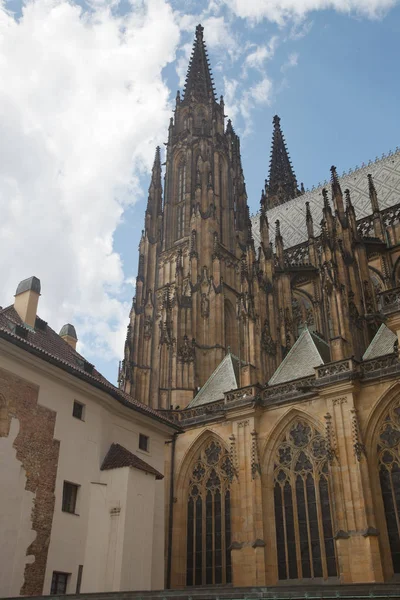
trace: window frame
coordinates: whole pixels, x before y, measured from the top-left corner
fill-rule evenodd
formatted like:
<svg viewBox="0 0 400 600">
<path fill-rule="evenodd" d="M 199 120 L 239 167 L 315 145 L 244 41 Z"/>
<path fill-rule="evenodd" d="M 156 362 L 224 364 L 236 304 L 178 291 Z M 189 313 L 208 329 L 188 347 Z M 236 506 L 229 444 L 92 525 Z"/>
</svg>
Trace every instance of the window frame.
<svg viewBox="0 0 400 600">
<path fill-rule="evenodd" d="M 72 416 L 76 419 L 82 421 L 86 420 L 85 419 L 85 404 L 75 399 L 74 398 L 73 405 Z M 76 416 L 78 415 L 74 414 L 76 405 L 77 406 L 81 407 L 81 416 Z"/>
<path fill-rule="evenodd" d="M 66 595 L 67 593 L 69 578 L 71 574 L 66 572 L 58 571 L 53 571 L 52 574 L 52 578 L 50 588 L 50 595 Z M 58 580 L 59 576 L 61 576 L 65 577 L 65 580 L 64 591 L 58 591 Z M 54 588 L 54 579 L 56 578 L 57 583 Z"/>
<path fill-rule="evenodd" d="M 148 454 L 150 453 L 150 437 L 147 435 L 143 433 L 139 433 L 138 445 L 138 449 L 142 452 L 144 452 Z M 145 449 L 141 447 L 141 440 L 142 440 L 145 439 L 146 441 L 146 447 Z"/>
<path fill-rule="evenodd" d="M 80 485 L 66 480 L 63 480 L 62 506 L 61 504 L 62 512 L 78 516 L 80 515 L 76 512 L 77 508 L 79 491 Z M 73 508 L 74 509 L 70 510 L 70 503 L 71 499 L 67 502 L 66 493 L 67 486 L 71 486 L 74 490 Z"/>
</svg>

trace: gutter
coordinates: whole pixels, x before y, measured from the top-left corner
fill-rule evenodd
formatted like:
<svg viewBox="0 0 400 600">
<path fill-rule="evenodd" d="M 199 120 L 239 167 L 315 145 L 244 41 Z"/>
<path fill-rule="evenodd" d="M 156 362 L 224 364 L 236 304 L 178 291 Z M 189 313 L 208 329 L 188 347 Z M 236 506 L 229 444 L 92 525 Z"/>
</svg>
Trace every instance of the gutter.
<svg viewBox="0 0 400 600">
<path fill-rule="evenodd" d="M 174 482 L 175 460 L 175 454 L 176 440 L 178 433 L 174 433 L 172 438 L 171 445 L 171 458 L 170 481 L 169 507 L 168 528 L 167 555 L 167 574 L 166 589 L 171 589 L 171 578 L 172 556 L 172 546 L 173 524 L 173 514 L 174 492 Z"/>
</svg>

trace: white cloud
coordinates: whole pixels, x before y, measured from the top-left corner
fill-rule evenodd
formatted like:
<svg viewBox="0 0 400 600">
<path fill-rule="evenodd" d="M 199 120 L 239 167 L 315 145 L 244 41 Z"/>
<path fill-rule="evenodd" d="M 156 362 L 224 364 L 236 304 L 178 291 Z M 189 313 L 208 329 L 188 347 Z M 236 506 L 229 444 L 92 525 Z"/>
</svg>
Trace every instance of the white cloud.
<svg viewBox="0 0 400 600">
<path fill-rule="evenodd" d="M 248 54 L 245 60 L 245 65 L 251 68 L 262 70 L 265 62 L 273 57 L 279 40 L 278 36 L 273 36 L 267 45 L 262 45 L 256 46 L 254 50 Z"/>
<path fill-rule="evenodd" d="M 29 275 L 37 275 L 43 284 L 39 313 L 56 329 L 69 320 L 76 324 L 81 346 L 92 356 L 97 353 L 113 358 L 121 353 L 130 306 L 121 301 L 124 279 L 121 257 L 113 250 L 113 238 L 125 206 L 134 202 L 139 193 L 138 174 L 151 166 L 155 145 L 164 139 L 166 125 L 170 117 L 169 92 L 161 77 L 161 70 L 174 57 L 180 34 L 173 13 L 166 0 L 149 0 L 132 3 L 132 12 L 118 17 L 102 2 L 93 4 L 90 13 L 66 0 L 35 0 L 26 4 L 18 21 L 0 3 L 0 138 L 0 256 L 1 304 L 11 303 L 18 282 Z"/>
<path fill-rule="evenodd" d="M 289 69 L 294 67 L 298 65 L 298 61 L 299 55 L 297 52 L 292 52 L 294 53 L 289 54 L 287 61 L 282 65 L 281 70 L 283 72 L 287 71 Z"/>
<path fill-rule="evenodd" d="M 239 17 L 248 19 L 255 22 L 265 19 L 282 25 L 292 19 L 296 20 L 301 19 L 309 13 L 316 10 L 331 9 L 344 13 L 353 13 L 372 18 L 378 18 L 385 14 L 389 9 L 396 5 L 398 0 L 224 0 L 226 5 Z"/>
</svg>

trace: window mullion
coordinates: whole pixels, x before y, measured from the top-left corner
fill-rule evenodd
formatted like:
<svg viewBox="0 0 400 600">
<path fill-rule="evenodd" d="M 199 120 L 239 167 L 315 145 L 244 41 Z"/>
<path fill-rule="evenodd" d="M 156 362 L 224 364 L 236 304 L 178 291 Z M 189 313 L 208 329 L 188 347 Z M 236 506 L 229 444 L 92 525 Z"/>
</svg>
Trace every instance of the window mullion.
<svg viewBox="0 0 400 600">
<path fill-rule="evenodd" d="M 392 477 L 392 469 L 390 469 L 389 473 L 390 479 L 390 483 L 394 512 L 397 525 L 398 532 L 399 538 L 400 536 L 400 523 L 397 504 L 394 489 Z"/>
<path fill-rule="evenodd" d="M 324 535 L 322 515 L 321 512 L 319 482 L 319 478 L 316 474 L 314 477 L 314 484 L 316 499 L 316 504 L 318 524 L 321 557 L 323 576 L 324 580 L 328 577 L 326 556 L 325 539 Z M 328 486 L 328 496 L 330 502 L 329 487 L 329 483 Z"/>
<path fill-rule="evenodd" d="M 285 547 L 286 569 L 287 579 L 290 579 L 289 570 L 289 552 L 288 547 L 287 532 L 286 515 L 286 511 L 284 493 L 284 486 L 280 486 L 281 492 L 282 511 L 283 515 L 284 535 Z"/>
<path fill-rule="evenodd" d="M 207 551 L 206 544 L 206 528 L 207 506 L 207 490 L 203 487 L 202 494 L 202 500 L 203 498 L 202 505 L 202 585 L 205 585 L 206 581 L 206 549 Z"/>
<path fill-rule="evenodd" d="M 225 498 L 226 490 L 221 485 L 221 553 L 222 575 L 222 584 L 226 584 L 226 543 L 225 532 L 226 534 L 225 525 Z"/>
<path fill-rule="evenodd" d="M 290 480 L 292 496 L 293 511 L 293 515 L 295 538 L 296 558 L 298 575 L 301 579 L 302 570 L 301 557 L 300 536 L 298 518 L 297 496 L 296 493 L 296 479 L 295 475 L 292 471 L 290 474 Z"/>
</svg>

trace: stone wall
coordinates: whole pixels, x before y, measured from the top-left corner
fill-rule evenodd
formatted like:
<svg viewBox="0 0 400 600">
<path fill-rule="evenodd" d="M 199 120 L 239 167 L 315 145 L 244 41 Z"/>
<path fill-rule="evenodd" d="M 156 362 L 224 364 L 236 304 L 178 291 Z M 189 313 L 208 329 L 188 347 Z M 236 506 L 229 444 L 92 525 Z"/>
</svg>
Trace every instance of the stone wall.
<svg viewBox="0 0 400 600">
<path fill-rule="evenodd" d="M 7 371 L 0 369 L 0 391 L 2 398 L 0 413 L 0 437 L 9 437 L 11 425 L 14 419 L 19 423 L 19 429 L 12 447 L 16 450 L 16 458 L 20 463 L 26 477 L 25 490 L 33 494 L 33 505 L 31 515 L 32 530 L 37 535 L 26 550 L 27 562 L 25 566 L 24 578 L 19 593 L 23 595 L 42 595 L 55 502 L 55 486 L 59 453 L 59 442 L 53 438 L 56 417 L 56 413 L 38 404 L 39 388 Z M 8 527 L 18 527 L 20 523 L 8 523 Z M 0 438 L 0 449 L 3 442 Z M 3 577 L 7 577 L 6 572 Z"/>
</svg>

